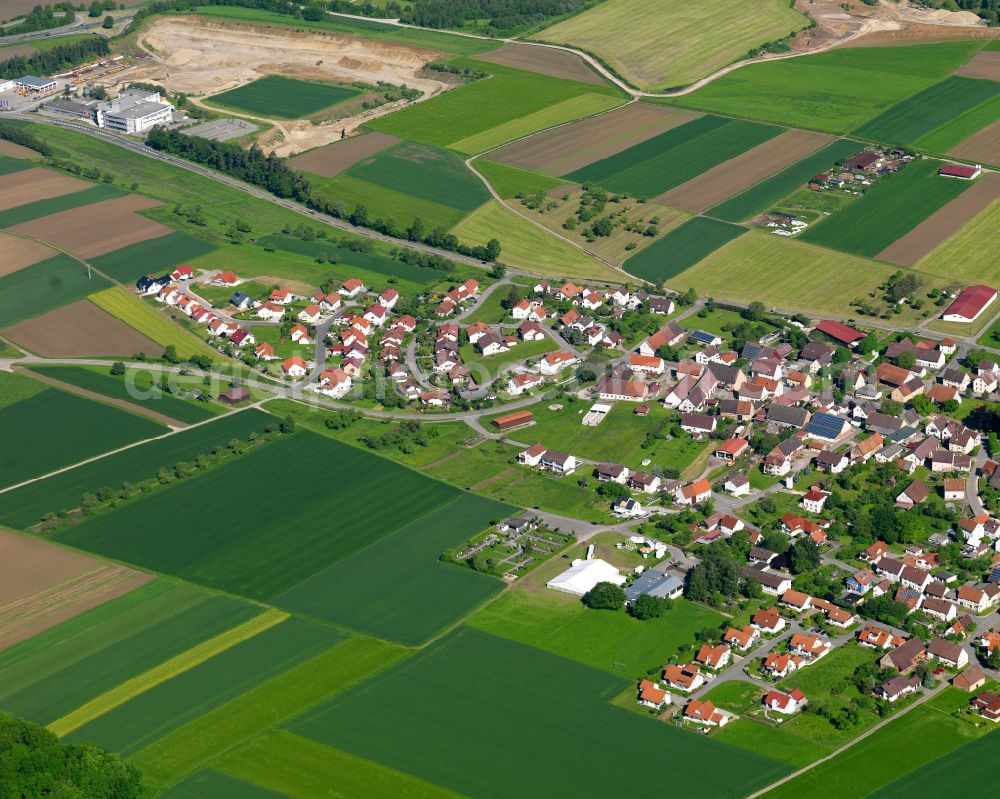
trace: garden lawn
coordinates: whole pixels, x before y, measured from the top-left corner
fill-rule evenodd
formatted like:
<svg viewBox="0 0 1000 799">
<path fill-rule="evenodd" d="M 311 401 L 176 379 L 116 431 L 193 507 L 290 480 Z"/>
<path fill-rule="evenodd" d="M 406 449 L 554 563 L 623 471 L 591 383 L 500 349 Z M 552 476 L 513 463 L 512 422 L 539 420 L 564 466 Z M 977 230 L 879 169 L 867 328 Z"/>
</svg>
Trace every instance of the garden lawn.
<svg viewBox="0 0 1000 799">
<path fill-rule="evenodd" d="M 217 446 L 224 446 L 235 438 L 246 440 L 252 432 L 262 433 L 264 428 L 275 421 L 274 417 L 255 409 L 248 409 L 201 426 L 165 437 L 156 439 L 29 484 L 5 494 L 5 501 L 0 506 L 0 523 L 23 529 L 36 524 L 44 514 L 77 508 L 84 493 L 94 492 L 103 487 L 119 487 L 125 482 L 136 484 L 154 479 L 157 471 L 183 461 L 190 462 L 199 454 L 207 453 Z M 27 381 L 51 392 L 37 381 Z"/>
<path fill-rule="evenodd" d="M 300 80 L 274 75 L 268 75 L 237 88 L 209 97 L 208 104 L 229 108 L 265 118 L 290 119 L 300 119 L 312 116 L 319 112 L 362 94 L 361 90 L 352 87 Z"/>
<path fill-rule="evenodd" d="M 153 388 L 153 373 L 139 369 L 130 370 L 126 375 L 120 377 L 109 374 L 106 367 L 60 366 L 40 366 L 33 367 L 35 371 L 53 378 L 108 397 L 142 405 L 178 421 L 192 423 L 209 419 L 221 411 L 221 407 L 203 402 L 188 401 Z"/>
<path fill-rule="evenodd" d="M 540 173 L 482 158 L 474 160 L 472 166 L 485 177 L 501 197 L 508 199 L 516 197 L 520 194 L 530 195 L 548 191 L 564 184 L 562 180 Z"/>
<path fill-rule="evenodd" d="M 949 238 L 918 262 L 915 268 L 920 271 L 937 275 L 944 279 L 973 283 L 1000 284 L 1000 260 L 995 255 L 1000 245 L 1000 199 L 993 201 L 988 207 Z"/>
<path fill-rule="evenodd" d="M 788 691 L 797 688 L 808 696 L 829 693 L 831 687 L 852 674 L 858 666 L 866 663 L 873 665 L 878 658 L 872 651 L 851 643 L 836 648 L 819 661 L 781 681 L 779 688 Z"/>
<path fill-rule="evenodd" d="M 863 149 L 861 143 L 851 140 L 837 140 L 808 156 L 707 211 L 706 215 L 733 222 L 743 221 L 766 211 L 798 188 L 802 187 L 815 175 L 829 168 L 835 163 L 851 156 Z"/>
<path fill-rule="evenodd" d="M 99 274 L 88 275 L 88 270 L 83 264 L 67 254 L 62 253 L 0 277 L 0 318 L 5 326 L 46 313 L 109 286 L 109 282 Z"/>
<path fill-rule="evenodd" d="M 574 103 L 554 112 L 563 102 L 585 95 L 593 95 L 595 107 L 590 113 L 612 107 L 603 97 L 612 98 L 620 105 L 620 93 L 611 87 L 604 88 L 571 80 L 556 78 L 490 63 L 473 61 L 456 61 L 454 65 L 488 72 L 490 76 L 441 94 L 431 99 L 369 122 L 368 127 L 408 139 L 445 147 L 451 146 L 469 153 L 504 143 L 506 137 L 515 138 L 580 116 L 585 109 Z M 527 124 L 521 119 L 535 114 Z M 463 144 L 477 149 L 463 149 Z M 516 123 L 506 128 L 504 123 Z"/>
<path fill-rule="evenodd" d="M 765 785 L 787 770 L 783 764 L 688 734 L 674 727 L 611 706 L 607 700 L 626 689 L 627 680 L 466 627 L 336 699 L 307 713 L 290 726 L 291 731 L 466 795 L 490 799 L 506 799 L 530 785 L 533 796 L 613 795 L 621 790 L 621 775 L 627 773 L 630 790 L 641 796 L 662 792 L 664 768 L 669 771 L 672 789 L 682 794 L 698 792 L 713 796 L 737 795 Z M 646 765 L 636 761 L 636 751 L 659 752 L 660 756 Z M 441 757 L 442 752 L 460 753 L 461 757 Z"/>
<path fill-rule="evenodd" d="M 553 339 L 547 337 L 541 340 L 535 341 L 521 342 L 507 351 L 488 356 L 480 355 L 474 346 L 466 342 L 459 347 L 459 355 L 464 363 L 474 369 L 473 376 L 479 384 L 485 383 L 487 379 L 497 375 L 504 366 L 530 358 L 535 358 L 548 353 L 556 351 L 560 348 Z M 483 369 L 484 375 L 476 373 Z"/>
<path fill-rule="evenodd" d="M 148 274 L 156 276 L 169 271 L 191 259 L 201 256 L 216 249 L 215 245 L 181 232 L 174 232 L 159 238 L 136 243 L 91 259 L 92 265 L 111 278 L 128 285 Z"/>
<path fill-rule="evenodd" d="M 933 213 L 961 194 L 971 182 L 940 177 L 937 173 L 941 163 L 933 160 L 918 160 L 910 163 L 899 173 L 885 177 L 867 191 L 862 197 L 819 224 L 809 228 L 799 236 L 802 240 L 859 255 L 873 257 L 895 241 L 916 227 Z"/>
<path fill-rule="evenodd" d="M 911 145 L 925 135 L 967 113 L 1000 94 L 1000 82 L 956 76 L 950 77 L 900 102 L 857 129 L 855 133 L 861 137 L 891 145 Z M 949 146 L 957 144 L 960 139 L 955 139 Z M 984 120 L 982 126 L 993 120 Z"/>
<path fill-rule="evenodd" d="M 692 108 L 838 134 L 848 133 L 902 100 L 944 79 L 981 48 L 980 42 L 968 41 L 926 45 L 838 49 L 818 54 L 751 65 L 731 72 L 693 93 L 667 102 Z"/>
<path fill-rule="evenodd" d="M 123 196 L 128 193 L 112 185 L 100 184 L 78 191 L 13 207 L 0 213 L 0 228 L 6 228 L 56 213 Z"/>
<path fill-rule="evenodd" d="M 105 404 L 52 388 L 48 388 L 28 398 L 0 408 L 0 439 L 3 443 L 3 455 L 0 459 L 0 488 L 12 485 L 137 441 L 164 433 L 168 429 L 145 418 Z M 0 392 L 22 380 L 31 378 L 0 372 Z"/>
<path fill-rule="evenodd" d="M 651 198 L 696 177 L 709 169 L 752 148 L 783 132 L 780 128 L 748 121 L 705 115 L 566 175 L 569 180 L 584 183 L 598 183 L 610 191 L 627 192 L 634 196 Z"/>
<path fill-rule="evenodd" d="M 459 494 L 454 500 L 406 526 L 397 529 L 369 546 L 307 578 L 273 600 L 275 604 L 385 639 L 416 646 L 458 621 L 472 609 L 503 589 L 502 581 L 461 566 L 439 562 L 440 555 L 484 529 L 494 521 L 517 512 L 516 508 L 474 495 Z"/>
<path fill-rule="evenodd" d="M 630 273 L 652 282 L 665 281 L 680 275 L 726 244 L 747 232 L 747 228 L 705 217 L 694 217 L 659 238 L 652 244 L 624 262 L 623 268 Z"/>
<path fill-rule="evenodd" d="M 706 627 L 716 627 L 724 620 L 721 615 L 703 606 L 680 599 L 658 619 L 639 621 L 625 612 L 595 611 L 586 608 L 578 598 L 542 587 L 542 575 L 549 579 L 572 565 L 566 558 L 557 558 L 548 562 L 532 581 L 538 588 L 510 590 L 474 616 L 468 623 L 478 629 L 550 652 L 627 679 L 645 676 L 648 669 L 661 666 L 670 658 L 678 656 L 681 644 L 695 644 L 694 634 Z"/>
<path fill-rule="evenodd" d="M 188 478 L 59 534 L 65 543 L 257 599 L 269 599 L 313 574 L 447 503 L 456 496 L 455 490 L 404 468 L 306 430 L 266 444 L 218 468 Z M 369 514 L 344 514 L 345 503 L 353 503 L 367 497 L 378 503 L 377 525 Z M 233 524 L 232 508 L 252 508 L 253 524 Z M 198 525 L 184 525 L 185 509 L 198 507 Z"/>
</svg>

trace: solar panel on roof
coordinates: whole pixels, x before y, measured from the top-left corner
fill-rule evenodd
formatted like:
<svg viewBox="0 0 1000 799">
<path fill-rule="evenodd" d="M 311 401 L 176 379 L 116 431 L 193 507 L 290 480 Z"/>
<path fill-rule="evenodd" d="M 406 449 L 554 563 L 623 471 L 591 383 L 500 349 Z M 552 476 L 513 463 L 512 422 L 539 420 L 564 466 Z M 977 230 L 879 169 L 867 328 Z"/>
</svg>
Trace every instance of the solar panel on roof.
<svg viewBox="0 0 1000 799">
<path fill-rule="evenodd" d="M 841 418 L 828 413 L 818 412 L 813 415 L 811 419 L 804 429 L 808 433 L 821 437 L 832 439 L 837 438 L 842 431 L 844 422 Z"/>
<path fill-rule="evenodd" d="M 716 337 L 712 334 L 704 331 L 696 330 L 690 334 L 690 338 L 696 342 L 705 343 L 712 343 Z"/>
</svg>

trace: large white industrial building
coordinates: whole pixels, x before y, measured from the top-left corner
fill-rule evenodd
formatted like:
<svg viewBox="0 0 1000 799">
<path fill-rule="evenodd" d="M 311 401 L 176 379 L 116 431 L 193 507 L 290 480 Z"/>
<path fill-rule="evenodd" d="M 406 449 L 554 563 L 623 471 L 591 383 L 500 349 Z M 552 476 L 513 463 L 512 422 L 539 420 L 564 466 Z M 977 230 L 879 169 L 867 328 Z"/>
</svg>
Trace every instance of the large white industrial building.
<svg viewBox="0 0 1000 799">
<path fill-rule="evenodd" d="M 170 103 L 162 99 L 157 91 L 130 89 L 121 92 L 114 100 L 102 101 L 83 99 L 57 99 L 45 104 L 46 110 L 90 120 L 97 126 L 131 134 L 142 133 L 157 125 L 170 123 L 175 109 Z"/>
</svg>

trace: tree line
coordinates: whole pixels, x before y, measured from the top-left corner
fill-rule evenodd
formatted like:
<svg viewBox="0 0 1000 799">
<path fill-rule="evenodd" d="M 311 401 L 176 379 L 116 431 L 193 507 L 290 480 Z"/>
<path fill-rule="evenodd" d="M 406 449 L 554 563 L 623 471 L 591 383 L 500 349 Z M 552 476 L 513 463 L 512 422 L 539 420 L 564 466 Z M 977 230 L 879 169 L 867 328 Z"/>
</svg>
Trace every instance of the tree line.
<svg viewBox="0 0 1000 799">
<path fill-rule="evenodd" d="M 534 26 L 556 17 L 580 12 L 588 6 L 587 0 L 420 0 L 404 5 L 396 0 L 391 0 L 381 8 L 368 1 L 360 5 L 345 0 L 331 0 L 330 10 L 383 18 L 400 18 L 403 22 L 424 27 L 439 29 L 473 27 L 477 29 L 485 29 L 494 34 L 500 36 Z"/>
<path fill-rule="evenodd" d="M 16 56 L 0 63 L 0 78 L 16 78 L 27 74 L 50 75 L 64 71 L 84 62 L 109 55 L 110 51 L 108 40 L 96 37 L 89 37 L 79 42 L 59 45 L 46 52 L 41 52 L 28 56 Z"/>
<path fill-rule="evenodd" d="M 9 124 L 0 123 L 0 139 L 6 140 L 34 150 L 44 156 L 50 156 L 52 152 L 50 147 L 32 134 L 22 129 Z"/>
</svg>

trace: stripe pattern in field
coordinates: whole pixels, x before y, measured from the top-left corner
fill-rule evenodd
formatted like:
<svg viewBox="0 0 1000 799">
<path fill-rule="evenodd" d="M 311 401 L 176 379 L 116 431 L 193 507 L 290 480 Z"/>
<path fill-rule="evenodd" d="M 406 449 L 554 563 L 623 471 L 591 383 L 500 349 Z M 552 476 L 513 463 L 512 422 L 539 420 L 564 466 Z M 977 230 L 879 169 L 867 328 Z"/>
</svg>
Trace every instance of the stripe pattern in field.
<svg viewBox="0 0 1000 799">
<path fill-rule="evenodd" d="M 8 233 L 0 232 L 0 252 L 4 253 L 0 263 L 0 278 L 50 257 L 56 254 L 52 249 L 31 239 L 18 237 Z"/>
<path fill-rule="evenodd" d="M 399 138 L 388 134 L 377 132 L 370 132 L 319 147 L 290 159 L 290 164 L 297 169 L 324 177 L 332 178 L 359 162 L 376 154 L 400 142 Z"/>
<path fill-rule="evenodd" d="M 654 243 L 626 261 L 623 268 L 630 273 L 653 282 L 674 278 L 729 242 L 747 232 L 746 228 L 726 222 L 704 217 L 695 217 L 657 239 Z"/>
<path fill-rule="evenodd" d="M 556 175 L 566 174 L 613 155 L 699 117 L 699 113 L 642 103 L 631 103 L 604 114 L 551 129 L 494 150 L 490 155 L 491 159 L 530 170 Z"/>
<path fill-rule="evenodd" d="M 626 192 L 638 197 L 655 197 L 700 175 L 713 167 L 739 155 L 780 134 L 782 130 L 778 127 L 747 121 L 707 115 L 675 128 L 628 149 L 567 174 L 568 179 L 581 183 L 596 183 L 611 191 Z"/>
<path fill-rule="evenodd" d="M 23 267 L 11 273 L 0 276 L 0 318 L 6 326 L 44 313 L 84 297 L 94 291 L 100 291 L 111 284 L 100 274 L 88 274 L 86 266 L 67 254 L 60 253 L 50 258 Z"/>
<path fill-rule="evenodd" d="M 112 278 L 126 284 L 130 284 L 146 274 L 158 275 L 183 263 L 208 253 L 216 249 L 214 245 L 181 232 L 168 230 L 166 234 L 153 239 L 139 241 L 92 258 L 89 261 L 98 269 Z"/>
<path fill-rule="evenodd" d="M 918 263 L 917 268 L 922 271 L 948 279 L 972 283 L 985 283 L 989 285 L 1000 285 L 1000 261 L 996 256 L 996 245 L 984 247 L 984 243 L 995 242 L 1000 228 L 1000 200 L 996 200 L 985 210 Z"/>
<path fill-rule="evenodd" d="M 789 130 L 741 154 L 719 164 L 698 176 L 658 196 L 655 201 L 694 213 L 698 213 L 739 193 L 748 187 L 775 174 L 789 165 L 807 156 L 833 141 L 833 137 L 827 134 L 796 130 Z"/>
<path fill-rule="evenodd" d="M 1000 197 L 1000 173 L 985 173 L 966 191 L 928 217 L 915 228 L 901 237 L 877 254 L 877 259 L 904 266 L 913 266 L 948 238 L 956 233 Z M 989 246 L 985 241 L 983 246 Z"/>
<path fill-rule="evenodd" d="M 994 165 L 1000 165 L 1000 120 L 997 120 L 957 144 L 949 151 L 950 155 L 980 163 Z"/>
<path fill-rule="evenodd" d="M 59 173 L 38 167 L 0 176 L 0 212 L 17 206 L 61 196 L 90 188 L 93 184 Z M 0 223 L 3 228 L 10 225 Z"/>
<path fill-rule="evenodd" d="M 594 85 L 605 85 L 604 79 L 596 72 L 577 54 L 560 49 L 527 45 L 509 41 L 497 49 L 477 56 L 477 60 L 489 62 L 560 78 L 564 78 Z"/>
<path fill-rule="evenodd" d="M 93 185 L 84 184 L 84 188 L 81 190 L 31 202 L 19 203 L 14 207 L 0 213 L 0 227 L 6 228 L 59 212 L 79 208 L 106 200 L 124 196 L 126 192 L 112 185 L 103 184 Z"/>
</svg>

